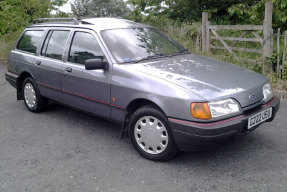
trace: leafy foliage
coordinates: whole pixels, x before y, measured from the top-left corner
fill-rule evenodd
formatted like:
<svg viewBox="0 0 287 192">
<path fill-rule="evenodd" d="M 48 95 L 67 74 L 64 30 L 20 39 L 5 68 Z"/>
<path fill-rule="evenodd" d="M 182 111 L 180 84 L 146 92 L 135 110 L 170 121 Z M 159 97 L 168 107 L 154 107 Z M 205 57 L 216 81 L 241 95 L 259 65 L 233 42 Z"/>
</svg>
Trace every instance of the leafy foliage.
<svg viewBox="0 0 287 192">
<path fill-rule="evenodd" d="M 135 20 L 139 20 L 139 13 L 143 13 L 147 17 L 151 17 L 147 20 L 149 20 L 154 17 L 163 16 L 169 19 L 176 21 L 192 23 L 193 22 L 197 22 L 201 19 L 201 15 L 203 11 L 209 11 L 212 15 L 212 20 L 218 22 L 216 23 L 223 22 L 236 22 L 236 17 L 229 15 L 227 11 L 230 6 L 240 3 L 250 5 L 254 4 L 255 0 L 194 0 L 190 1 L 184 0 L 130 0 L 129 3 L 133 5 L 134 9 L 131 15 Z"/>
<path fill-rule="evenodd" d="M 261 24 L 264 18 L 264 12 L 265 4 L 266 0 L 262 0 L 250 5 L 251 4 L 242 3 L 236 4 L 228 8 L 228 13 L 233 16 L 240 18 L 240 20 L 250 23 Z M 287 0 L 273 0 L 273 18 L 274 16 L 273 23 L 273 27 L 276 28 L 280 27 L 281 29 L 286 30 L 287 28 L 286 23 L 287 25 Z"/>
<path fill-rule="evenodd" d="M 67 0 L 52 0 L 54 1 L 46 0 L 0 0 L 0 35 L 3 35 L 12 32 L 18 31 L 30 24 L 33 20 L 39 17 L 48 17 L 50 16 L 50 12 L 53 10 L 57 11 L 59 6 L 60 6 L 67 2 Z"/>
<path fill-rule="evenodd" d="M 67 14 L 59 11 L 59 7 L 68 1 L 66 0 L 0 0 L 0 56 L 0 60 L 5 60 L 9 52 L 12 48 L 22 29 L 31 24 L 34 19 L 41 17 L 51 17 L 51 11 L 55 11 L 60 17 Z"/>
<path fill-rule="evenodd" d="M 130 10 L 127 6 L 127 4 L 122 0 L 75 0 L 75 1 L 71 6 L 73 14 L 78 17 L 126 17 L 128 13 Z"/>
<path fill-rule="evenodd" d="M 200 21 L 202 12 L 205 11 L 209 12 L 210 19 L 213 23 L 220 24 L 262 24 L 264 18 L 265 0 L 193 0 L 186 1 L 188 0 L 130 0 L 129 3 L 133 6 L 133 10 L 129 18 L 138 21 L 145 21 L 152 24 L 154 20 L 162 19 L 163 17 L 174 21 L 178 21 L 187 23 L 191 23 Z M 273 0 L 273 27 L 276 28 L 287 29 L 287 0 Z"/>
</svg>

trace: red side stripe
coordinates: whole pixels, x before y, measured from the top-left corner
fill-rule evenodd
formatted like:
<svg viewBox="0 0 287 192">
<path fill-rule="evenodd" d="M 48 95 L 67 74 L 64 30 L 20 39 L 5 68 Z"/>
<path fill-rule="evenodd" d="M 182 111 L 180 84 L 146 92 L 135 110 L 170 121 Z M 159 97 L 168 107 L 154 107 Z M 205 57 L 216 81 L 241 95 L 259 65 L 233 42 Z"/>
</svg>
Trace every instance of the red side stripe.
<svg viewBox="0 0 287 192">
<path fill-rule="evenodd" d="M 76 93 L 66 90 L 62 90 L 58 88 L 48 85 L 43 83 L 37 82 L 37 84 L 53 89 L 61 91 L 69 94 L 74 95 L 88 99 L 102 103 L 113 106 L 119 108 L 124 109 L 124 107 L 114 104 L 108 102 L 93 98 L 83 95 Z"/>
<path fill-rule="evenodd" d="M 114 104 L 110 103 L 111 106 L 117 107 L 123 109 L 124 109 L 124 107 Z"/>
<path fill-rule="evenodd" d="M 71 92 L 67 90 L 62 90 L 62 92 L 68 93 L 74 95 L 85 98 L 95 101 L 110 105 L 110 103 L 105 101 L 100 100 L 86 96 L 72 92 Z"/>
<path fill-rule="evenodd" d="M 37 82 L 37 84 L 50 88 L 61 91 L 61 89 L 48 85 L 43 83 Z"/>
<path fill-rule="evenodd" d="M 179 123 L 189 124 L 193 125 L 206 126 L 212 126 L 225 123 L 239 119 L 243 118 L 244 116 L 245 118 L 245 115 L 242 115 L 235 117 L 225 120 L 217 122 L 211 123 L 198 123 L 186 121 L 176 119 L 170 118 L 168 119 L 171 121 Z"/>
</svg>

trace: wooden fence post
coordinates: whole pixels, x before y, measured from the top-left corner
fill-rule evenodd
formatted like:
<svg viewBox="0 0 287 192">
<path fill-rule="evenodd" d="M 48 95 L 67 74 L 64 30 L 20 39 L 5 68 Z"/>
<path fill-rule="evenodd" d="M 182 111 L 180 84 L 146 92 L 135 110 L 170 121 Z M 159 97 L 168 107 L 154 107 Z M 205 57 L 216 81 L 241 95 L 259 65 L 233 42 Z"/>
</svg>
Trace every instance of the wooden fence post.
<svg viewBox="0 0 287 192">
<path fill-rule="evenodd" d="M 277 74 L 280 79 L 280 28 L 278 28 L 277 35 Z"/>
<path fill-rule="evenodd" d="M 206 48 L 207 42 L 207 28 L 206 28 L 208 20 L 208 13 L 206 12 L 202 12 L 202 51 L 205 52 L 207 51 L 207 46 Z"/>
<path fill-rule="evenodd" d="M 210 23 L 211 22 L 207 21 L 206 28 L 206 52 L 209 53 L 210 51 L 210 31 L 209 27 Z"/>
<path fill-rule="evenodd" d="M 284 78 L 285 74 L 285 70 L 284 72 L 285 68 L 284 70 L 285 66 L 286 53 L 287 45 L 287 31 L 285 31 L 284 40 L 283 56 L 282 63 L 282 78 Z"/>
<path fill-rule="evenodd" d="M 272 14 L 273 6 L 272 1 L 266 1 L 265 6 L 265 16 L 263 24 L 263 33 L 264 37 L 263 52 L 263 58 L 272 56 L 273 52 L 272 46 L 271 48 L 273 38 L 272 37 Z"/>
<path fill-rule="evenodd" d="M 195 46 L 197 52 L 198 50 L 199 52 L 200 48 L 199 35 L 197 33 L 196 37 Z"/>
</svg>

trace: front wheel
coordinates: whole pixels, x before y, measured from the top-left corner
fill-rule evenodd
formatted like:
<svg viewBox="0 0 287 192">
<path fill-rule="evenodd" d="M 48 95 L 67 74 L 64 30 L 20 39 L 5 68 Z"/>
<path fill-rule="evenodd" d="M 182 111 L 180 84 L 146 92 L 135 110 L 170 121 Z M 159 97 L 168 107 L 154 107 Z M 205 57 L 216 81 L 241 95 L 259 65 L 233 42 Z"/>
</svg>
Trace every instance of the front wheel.
<svg viewBox="0 0 287 192">
<path fill-rule="evenodd" d="M 129 127 L 130 139 L 133 145 L 138 152 L 144 157 L 151 160 L 158 161 L 162 161 L 170 159 L 177 153 L 177 148 L 173 139 L 172 133 L 169 126 L 166 116 L 156 108 L 152 106 L 145 106 L 135 111 L 130 120 Z"/>
</svg>

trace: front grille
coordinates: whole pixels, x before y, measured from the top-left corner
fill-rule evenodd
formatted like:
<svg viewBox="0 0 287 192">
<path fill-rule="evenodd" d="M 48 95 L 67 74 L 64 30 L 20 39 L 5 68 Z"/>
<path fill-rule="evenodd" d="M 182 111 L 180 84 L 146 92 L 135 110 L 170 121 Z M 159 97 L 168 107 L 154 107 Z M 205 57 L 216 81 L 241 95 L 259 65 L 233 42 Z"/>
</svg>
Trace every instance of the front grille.
<svg viewBox="0 0 287 192">
<path fill-rule="evenodd" d="M 261 108 L 261 105 L 264 103 L 261 101 L 259 101 L 243 108 L 242 109 L 244 113 L 247 113 L 255 111 Z"/>
</svg>

